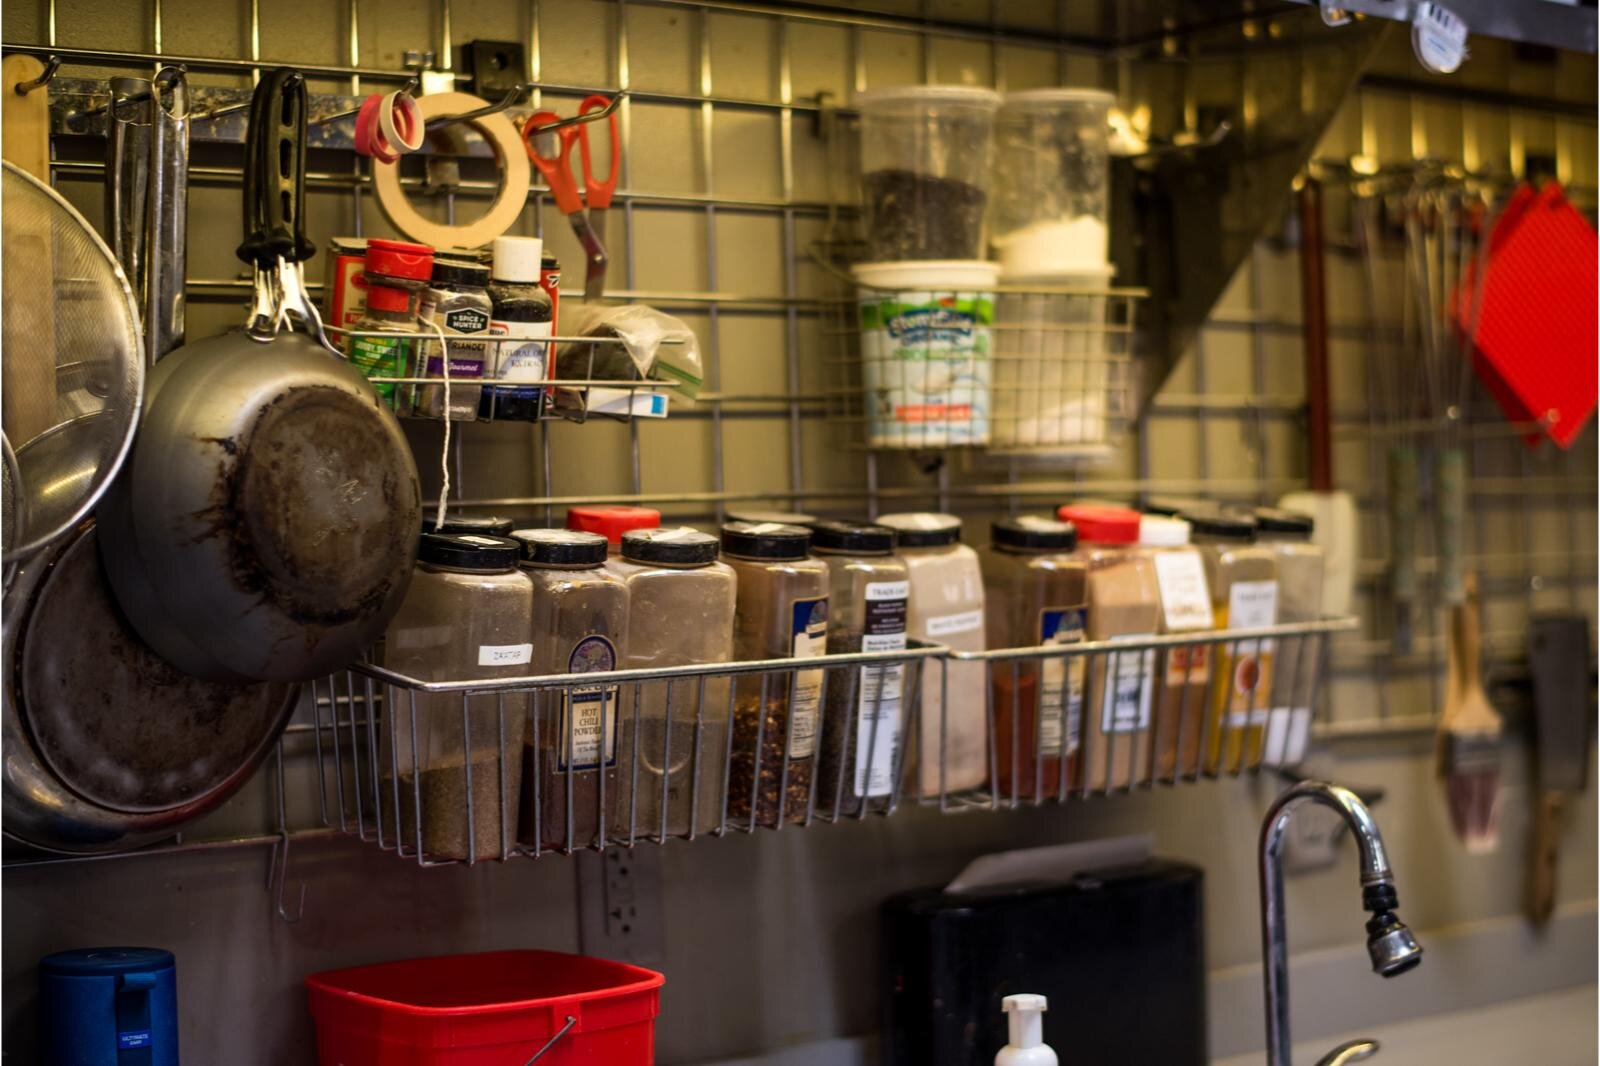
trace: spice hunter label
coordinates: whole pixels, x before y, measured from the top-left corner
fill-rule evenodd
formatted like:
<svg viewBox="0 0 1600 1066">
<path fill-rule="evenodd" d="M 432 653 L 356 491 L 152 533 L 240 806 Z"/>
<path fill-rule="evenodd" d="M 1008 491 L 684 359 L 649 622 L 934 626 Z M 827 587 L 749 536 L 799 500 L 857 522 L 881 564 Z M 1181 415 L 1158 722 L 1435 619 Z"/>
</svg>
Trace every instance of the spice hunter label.
<svg viewBox="0 0 1600 1066">
<path fill-rule="evenodd" d="M 815 752 L 817 719 L 823 673 L 821 669 L 795 671 L 789 735 L 789 755 L 791 759 L 812 757 Z M 825 653 L 828 603 L 826 597 L 793 601 L 791 615 L 791 651 L 794 658 L 808 658 L 820 656 Z"/>
<path fill-rule="evenodd" d="M 892 298 L 869 298 L 861 302 L 862 354 L 871 439 L 874 444 L 988 443 L 989 433 L 991 327 L 994 319 L 992 296 L 986 293 L 938 293 L 906 292 Z"/>
<path fill-rule="evenodd" d="M 1109 651 L 1104 654 L 1107 661 L 1101 715 L 1101 731 L 1106 734 L 1143 731 L 1148 728 L 1154 688 L 1155 649 L 1122 651 Z M 1156 634 L 1126 634 L 1109 638 L 1113 642 L 1135 642 L 1149 639 Z"/>
<path fill-rule="evenodd" d="M 894 768 L 899 747 L 905 667 L 902 663 L 863 666 L 860 673 L 854 783 L 854 795 L 869 797 L 886 796 L 892 792 Z M 864 593 L 864 617 L 861 650 L 865 652 L 905 650 L 909 582 L 867 582 Z"/>
<path fill-rule="evenodd" d="M 603 746 L 605 765 L 615 763 L 617 736 L 617 686 L 572 689 L 564 693 L 557 736 L 557 767 L 558 771 L 595 769 L 600 766 Z M 603 672 L 615 669 L 617 657 L 614 645 L 604 636 L 592 635 L 580 641 L 569 656 L 568 673 Z"/>
<path fill-rule="evenodd" d="M 1039 722 L 1039 750 L 1043 756 L 1056 756 L 1074 753 L 1080 746 L 1083 698 L 1087 662 L 1082 656 L 1069 659 L 1053 658 L 1042 660 L 1040 665 Z M 1084 639 L 1087 619 L 1086 607 L 1058 608 L 1041 610 L 1037 639 L 1039 645 L 1079 643 Z"/>
<path fill-rule="evenodd" d="M 1220 696 L 1227 713 L 1227 727 L 1258 726 L 1267 721 L 1271 691 L 1274 642 L 1270 639 L 1242 641 L 1221 645 L 1217 656 Z M 1218 628 L 1246 629 L 1270 626 L 1276 623 L 1278 583 L 1270 581 L 1234 582 L 1230 587 L 1225 616 L 1218 619 Z"/>
</svg>

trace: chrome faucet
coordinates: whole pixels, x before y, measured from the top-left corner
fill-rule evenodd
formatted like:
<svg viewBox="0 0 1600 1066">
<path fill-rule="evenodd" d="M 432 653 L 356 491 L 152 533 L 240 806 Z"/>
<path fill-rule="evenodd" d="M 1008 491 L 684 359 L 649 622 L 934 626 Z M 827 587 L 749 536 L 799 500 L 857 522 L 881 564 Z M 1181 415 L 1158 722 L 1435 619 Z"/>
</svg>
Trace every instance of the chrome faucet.
<svg viewBox="0 0 1600 1066">
<path fill-rule="evenodd" d="M 1368 949 L 1374 971 L 1387 979 L 1408 971 L 1420 963 L 1423 950 L 1408 928 L 1393 913 L 1399 903 L 1381 833 L 1364 803 L 1352 791 L 1325 782 L 1303 781 L 1279 795 L 1266 815 L 1260 840 L 1259 871 L 1261 893 L 1268 1066 L 1291 1066 L 1285 905 L 1281 858 L 1285 834 L 1295 809 L 1306 802 L 1318 803 L 1339 813 L 1351 827 L 1359 850 L 1363 907 L 1373 915 L 1366 924 Z M 1378 1050 L 1377 1041 L 1359 1040 L 1340 1045 L 1319 1061 L 1318 1066 L 1339 1066 L 1372 1057 Z"/>
</svg>

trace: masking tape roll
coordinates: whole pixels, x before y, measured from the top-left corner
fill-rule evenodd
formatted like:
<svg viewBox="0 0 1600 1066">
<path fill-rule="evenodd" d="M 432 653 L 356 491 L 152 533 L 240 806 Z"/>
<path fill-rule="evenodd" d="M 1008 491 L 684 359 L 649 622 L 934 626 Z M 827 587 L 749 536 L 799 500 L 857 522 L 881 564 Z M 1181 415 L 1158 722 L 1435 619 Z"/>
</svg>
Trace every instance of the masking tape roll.
<svg viewBox="0 0 1600 1066">
<path fill-rule="evenodd" d="M 399 154 L 416 150 L 421 147 L 425 134 L 425 125 L 415 98 L 404 92 L 394 91 L 385 97 L 379 112 L 381 132 L 389 148 Z"/>
<path fill-rule="evenodd" d="M 400 184 L 398 164 L 373 162 L 372 183 L 381 209 L 392 226 L 409 239 L 438 249 L 483 247 L 512 227 L 525 204 L 530 186 L 531 166 L 515 126 L 504 113 L 495 113 L 468 121 L 493 147 L 502 181 L 501 189 L 487 213 L 469 224 L 453 226 L 427 220 L 412 206 Z M 437 117 L 463 113 L 489 106 L 488 102 L 470 94 L 452 92 L 423 96 L 418 102 L 421 124 Z"/>
</svg>

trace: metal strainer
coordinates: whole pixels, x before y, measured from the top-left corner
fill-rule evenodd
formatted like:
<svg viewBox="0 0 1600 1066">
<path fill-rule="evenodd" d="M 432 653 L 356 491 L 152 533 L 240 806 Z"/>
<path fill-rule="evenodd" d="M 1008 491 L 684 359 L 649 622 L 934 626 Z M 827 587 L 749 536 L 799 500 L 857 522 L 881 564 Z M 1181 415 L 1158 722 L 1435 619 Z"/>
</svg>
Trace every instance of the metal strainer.
<svg viewBox="0 0 1600 1066">
<path fill-rule="evenodd" d="M 3 299 L 3 408 L 0 425 L 16 456 L 4 540 L 8 562 L 20 561 L 63 535 L 90 512 L 117 473 L 129 450 L 140 413 L 146 368 L 137 307 L 127 281 L 100 237 L 60 195 L 7 161 L 3 176 Z"/>
</svg>

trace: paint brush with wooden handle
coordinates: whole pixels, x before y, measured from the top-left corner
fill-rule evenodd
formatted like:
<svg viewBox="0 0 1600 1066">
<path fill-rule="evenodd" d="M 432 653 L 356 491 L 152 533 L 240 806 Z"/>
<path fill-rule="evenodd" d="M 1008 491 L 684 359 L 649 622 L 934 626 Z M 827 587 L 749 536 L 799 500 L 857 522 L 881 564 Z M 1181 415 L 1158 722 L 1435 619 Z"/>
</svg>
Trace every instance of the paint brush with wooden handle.
<svg viewBox="0 0 1600 1066">
<path fill-rule="evenodd" d="M 1464 576 L 1464 598 L 1461 605 L 1451 609 L 1448 676 L 1450 681 L 1445 708 L 1438 725 L 1438 769 L 1445 784 L 1453 830 L 1470 854 L 1492 853 L 1498 843 L 1501 760 L 1504 733 L 1501 717 L 1488 700 L 1481 681 L 1481 644 L 1478 589 L 1475 575 Z"/>
</svg>

